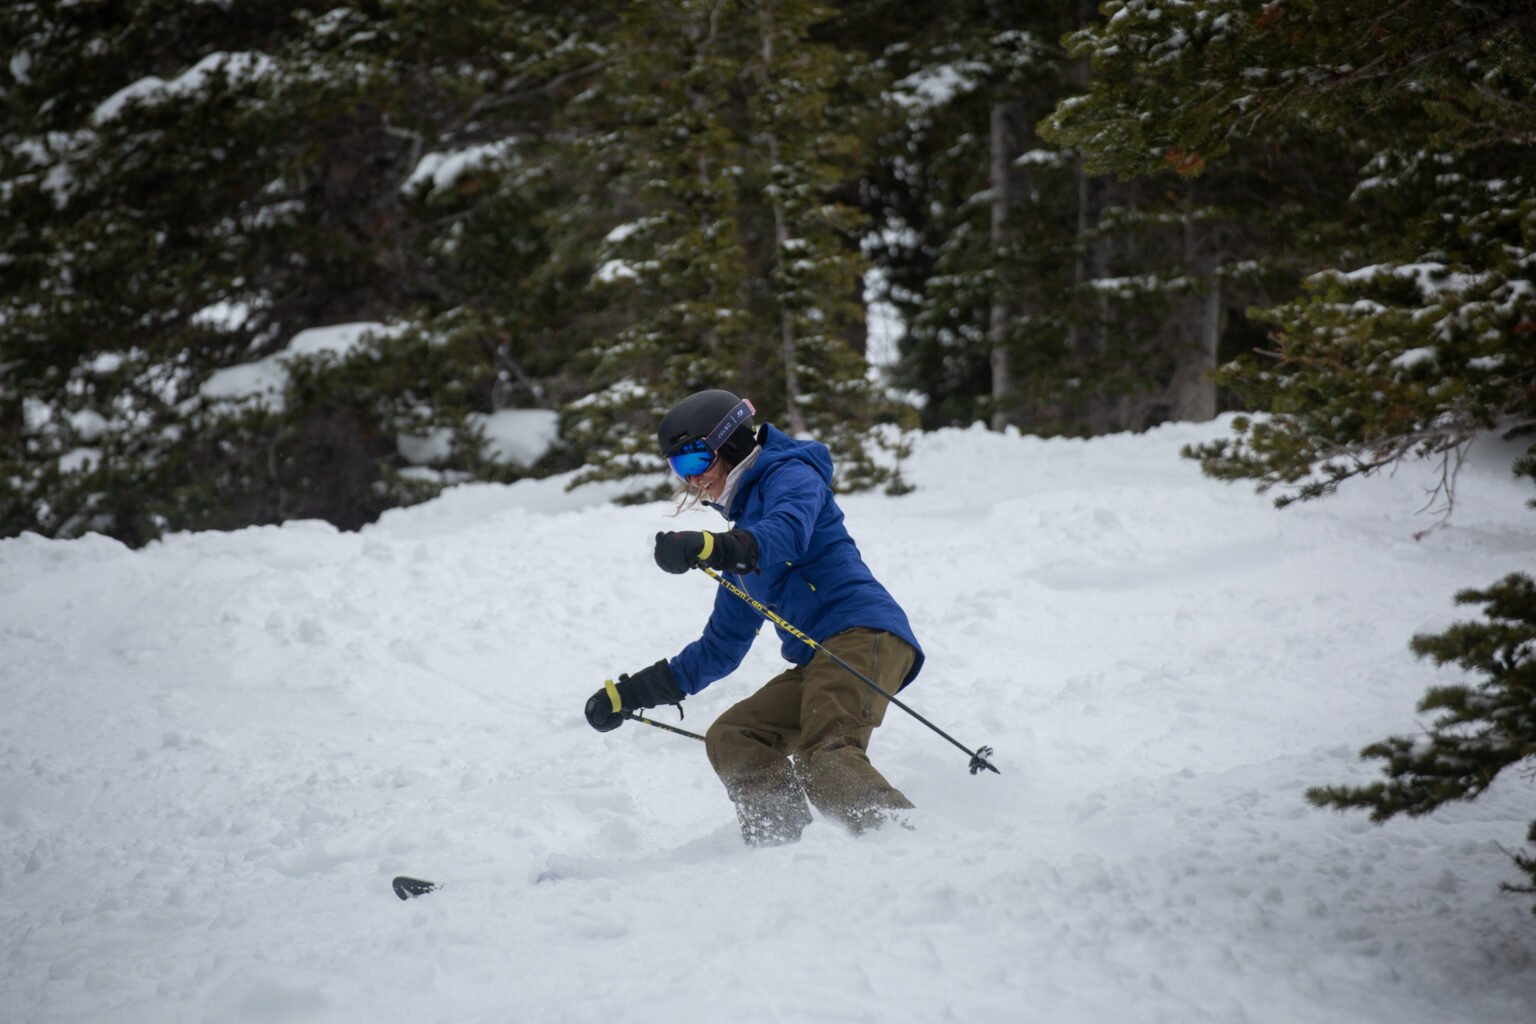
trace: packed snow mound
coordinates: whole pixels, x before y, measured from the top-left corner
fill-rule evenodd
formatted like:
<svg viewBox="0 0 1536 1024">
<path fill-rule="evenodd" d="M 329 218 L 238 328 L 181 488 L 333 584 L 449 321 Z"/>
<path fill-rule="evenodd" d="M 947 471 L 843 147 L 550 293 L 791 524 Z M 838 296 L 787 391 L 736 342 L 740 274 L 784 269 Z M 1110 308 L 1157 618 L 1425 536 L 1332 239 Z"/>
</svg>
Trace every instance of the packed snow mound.
<svg viewBox="0 0 1536 1024">
<path fill-rule="evenodd" d="M 611 505 L 612 486 L 566 489 L 566 479 L 462 487 L 352 534 L 314 522 L 172 537 L 136 552 L 104 538 L 0 541 L 0 1016 L 11 1022 L 501 1021 L 696 1022 L 993 1020 L 1052 1022 L 1506 1022 L 1536 1020 L 1536 948 L 1527 899 L 1499 893 L 1533 812 L 1530 780 L 1505 777 L 1479 802 L 1384 826 L 1307 806 L 1306 786 L 1374 778 L 1355 753 L 1370 740 L 1419 729 L 1413 707 L 1428 685 L 1457 677 L 1412 658 L 1408 637 L 1467 616 L 1451 595 L 1536 564 L 1530 512 L 1502 445 L 1481 442 L 1462 474 L 1456 518 L 1416 542 L 1434 468 L 1414 465 L 1282 513 L 1248 488 L 1207 481 L 1177 450 L 1225 431 L 1211 423 L 1079 442 L 949 430 L 921 437 L 903 470 L 918 491 L 841 499 L 866 560 L 908 610 L 929 662 L 903 698 L 965 744 L 994 746 L 1001 775 L 968 775 L 964 755 L 894 708 L 872 743 L 873 761 L 918 804 L 916 829 L 853 837 L 819 819 L 796 846 L 748 851 L 699 742 L 633 725 L 599 736 L 582 720 L 582 702 L 606 679 L 672 654 L 696 636 L 716 595 L 706 576 L 660 574 L 649 551 L 656 530 L 714 527 L 714 513 Z M 780 668 L 776 641 L 763 637 L 739 672 L 686 702 L 683 727 L 698 730 Z M 441 891 L 403 904 L 389 891 L 396 873 L 437 880 Z"/>
</svg>

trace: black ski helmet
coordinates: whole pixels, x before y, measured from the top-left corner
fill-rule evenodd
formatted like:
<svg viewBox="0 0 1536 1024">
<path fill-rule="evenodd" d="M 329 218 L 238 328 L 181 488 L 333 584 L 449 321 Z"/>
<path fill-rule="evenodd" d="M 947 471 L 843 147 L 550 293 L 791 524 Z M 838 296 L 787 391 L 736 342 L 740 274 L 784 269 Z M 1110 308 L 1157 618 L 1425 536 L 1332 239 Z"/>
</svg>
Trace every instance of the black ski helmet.
<svg viewBox="0 0 1536 1024">
<path fill-rule="evenodd" d="M 673 407 L 663 418 L 657 430 L 657 439 L 660 453 L 664 458 L 685 442 L 707 437 L 742 400 L 736 395 L 723 389 L 710 389 L 691 394 Z M 717 450 L 732 464 L 737 464 L 750 453 L 754 444 L 754 428 L 749 416 Z"/>
</svg>

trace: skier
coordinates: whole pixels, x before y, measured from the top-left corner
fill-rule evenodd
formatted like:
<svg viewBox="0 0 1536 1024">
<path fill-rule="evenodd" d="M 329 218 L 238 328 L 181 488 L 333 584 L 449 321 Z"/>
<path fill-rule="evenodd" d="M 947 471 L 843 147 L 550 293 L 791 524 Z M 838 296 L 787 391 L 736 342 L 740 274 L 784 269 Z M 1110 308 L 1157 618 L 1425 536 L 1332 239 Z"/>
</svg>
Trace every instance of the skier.
<svg viewBox="0 0 1536 1024">
<path fill-rule="evenodd" d="M 721 512 L 734 528 L 723 532 L 675 531 L 656 534 L 654 556 L 659 568 L 678 575 L 700 565 L 735 574 L 746 592 L 891 694 L 913 680 L 924 660 L 905 613 L 865 565 L 831 491 L 832 463 L 828 449 L 819 442 L 794 440 L 767 423 L 753 431 L 751 403 L 718 388 L 691 394 L 667 413 L 656 432 L 660 452 L 686 487 L 680 510 L 701 502 Z M 753 846 L 795 842 L 810 819 L 805 797 L 823 814 L 858 833 L 879 826 L 912 803 L 871 765 L 865 752 L 873 730 L 883 719 L 888 702 L 843 667 L 779 628 L 789 668 L 720 716 L 705 734 L 707 755 L 735 806 L 744 839 Z M 738 668 L 762 623 L 750 605 L 721 588 L 701 636 L 675 656 L 608 683 L 587 701 L 584 712 L 592 727 L 604 733 L 618 727 L 630 711 L 680 702 Z"/>
</svg>

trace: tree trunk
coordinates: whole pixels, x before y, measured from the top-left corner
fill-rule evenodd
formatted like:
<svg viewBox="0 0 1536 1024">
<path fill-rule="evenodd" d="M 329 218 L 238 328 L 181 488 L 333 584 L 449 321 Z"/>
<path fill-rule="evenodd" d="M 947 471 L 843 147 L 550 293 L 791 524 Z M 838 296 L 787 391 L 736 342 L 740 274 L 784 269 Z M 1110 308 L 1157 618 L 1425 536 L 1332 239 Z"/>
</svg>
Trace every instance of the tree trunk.
<svg viewBox="0 0 1536 1024">
<path fill-rule="evenodd" d="M 990 352 L 992 412 L 991 425 L 993 430 L 1002 430 L 1009 422 L 1009 404 L 1014 389 L 1007 340 L 1009 309 L 1004 297 L 1000 255 L 1005 245 L 1012 200 L 1009 176 L 1011 157 L 1007 104 L 999 99 L 992 103 L 990 117 L 990 203 L 991 207 L 990 240 L 992 253 L 993 283 L 988 330 Z"/>
<path fill-rule="evenodd" d="M 695 60 L 703 61 L 714 46 L 718 33 L 718 21 L 721 11 L 721 4 L 717 3 L 707 13 L 707 20 L 701 25 L 691 26 L 687 34 L 695 46 Z M 695 161 L 699 180 L 704 195 L 709 196 L 712 179 L 712 165 L 707 153 L 702 147 Z M 691 110 L 702 119 L 711 106 L 708 96 L 690 87 L 687 91 Z M 704 340 L 711 354 L 720 355 L 722 348 L 719 333 L 713 326 L 707 326 L 703 333 Z M 709 306 L 717 306 L 719 302 L 719 285 L 712 277 L 706 288 L 705 297 Z M 700 229 L 707 234 L 710 226 L 707 209 L 699 214 Z"/>
<path fill-rule="evenodd" d="M 1199 237 L 1189 217 L 1184 227 L 1185 265 L 1191 273 L 1198 273 L 1203 288 L 1190 304 L 1193 331 L 1180 332 L 1195 337 L 1196 344 L 1181 346 L 1174 376 L 1169 387 L 1170 418 L 1177 421 L 1208 421 L 1216 416 L 1216 386 L 1209 373 L 1216 368 L 1222 324 L 1222 286 L 1218 271 L 1219 255 L 1212 251 L 1213 239 Z"/>
<path fill-rule="evenodd" d="M 783 364 L 787 421 L 791 435 L 802 435 L 806 432 L 797 367 L 798 358 L 795 327 L 792 311 L 781 300 L 779 318 L 781 358 Z M 786 279 L 784 262 L 790 237 L 787 213 L 782 199 L 775 193 L 771 203 L 774 222 L 774 265 L 782 280 Z M 759 8 L 762 65 L 758 76 L 766 87 L 774 59 L 774 39 L 775 31 L 771 4 L 765 3 Z M 781 164 L 781 147 L 777 133 L 769 131 L 766 135 L 770 168 L 777 169 Z"/>
<path fill-rule="evenodd" d="M 1078 374 L 1085 386 L 1074 415 L 1065 418 L 1075 419 L 1091 437 L 1107 433 L 1116 423 L 1115 403 L 1092 386 L 1107 350 L 1104 326 L 1109 321 L 1109 300 L 1103 292 L 1095 291 L 1083 301 L 1084 318 L 1074 320 L 1069 330 L 1068 343 L 1078 367 Z M 1101 211 L 1108 203 L 1111 184 L 1088 173 L 1079 159 L 1076 171 L 1077 199 L 1076 224 L 1077 240 L 1073 282 L 1075 293 L 1082 296 L 1107 274 L 1110 261 L 1109 240 L 1104 234 L 1095 234 Z M 1065 80 L 1079 90 L 1086 91 L 1091 75 L 1090 65 L 1085 57 L 1069 62 Z M 1097 16 L 1097 0 L 1084 0 L 1078 4 L 1078 24 L 1086 24 Z"/>
</svg>

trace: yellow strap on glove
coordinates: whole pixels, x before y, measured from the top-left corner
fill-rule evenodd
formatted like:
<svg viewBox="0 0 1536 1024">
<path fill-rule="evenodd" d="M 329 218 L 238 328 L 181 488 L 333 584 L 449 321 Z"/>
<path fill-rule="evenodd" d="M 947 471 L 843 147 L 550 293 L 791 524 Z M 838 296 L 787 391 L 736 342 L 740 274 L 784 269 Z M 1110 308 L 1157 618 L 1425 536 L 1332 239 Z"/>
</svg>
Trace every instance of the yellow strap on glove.
<svg viewBox="0 0 1536 1024">
<path fill-rule="evenodd" d="M 700 563 L 707 564 L 715 546 L 715 538 L 712 533 L 705 531 L 702 532 L 703 542 L 702 547 L 699 553 L 696 557 L 696 561 Z"/>
<path fill-rule="evenodd" d="M 618 713 L 622 711 L 622 700 L 614 682 L 611 678 L 604 682 L 605 690 L 611 702 L 613 712 Z"/>
</svg>

